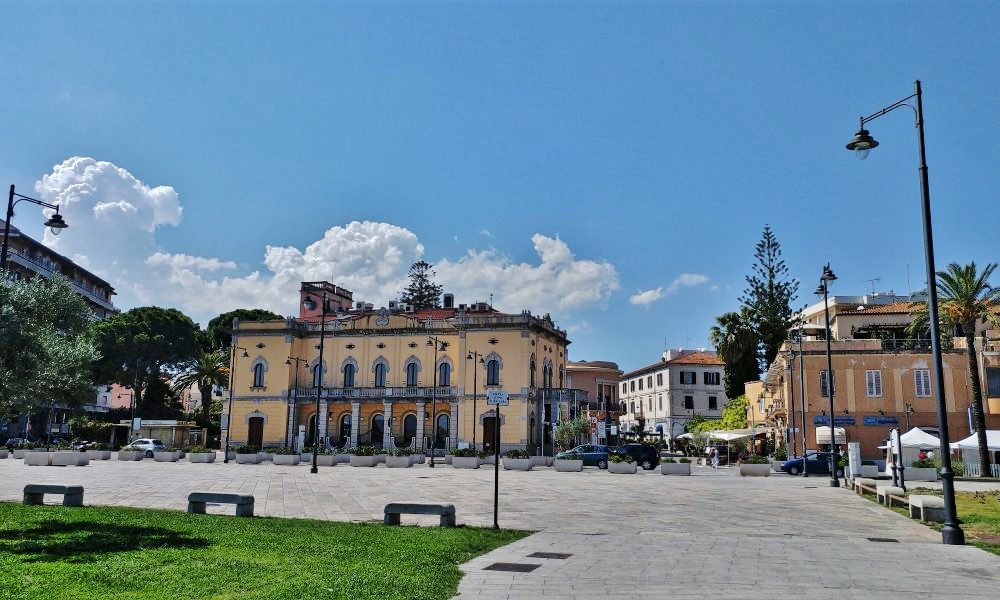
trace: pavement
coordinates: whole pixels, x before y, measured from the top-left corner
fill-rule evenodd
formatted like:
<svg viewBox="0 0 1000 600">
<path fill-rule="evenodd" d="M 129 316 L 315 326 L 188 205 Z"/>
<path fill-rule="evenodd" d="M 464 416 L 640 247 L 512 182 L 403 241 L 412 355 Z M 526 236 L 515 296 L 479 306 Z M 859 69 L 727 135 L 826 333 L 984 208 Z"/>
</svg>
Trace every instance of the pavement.
<svg viewBox="0 0 1000 600">
<path fill-rule="evenodd" d="M 828 476 L 803 478 L 776 474 L 766 478 L 740 478 L 736 469 L 693 466 L 691 477 L 661 476 L 658 470 L 622 476 L 587 467 L 582 473 L 559 473 L 544 467 L 528 472 L 500 471 L 499 526 L 538 532 L 463 564 L 457 599 L 546 599 L 591 600 L 624 597 L 632 599 L 862 598 L 866 597 L 996 599 L 1000 588 L 1000 557 L 969 546 L 944 546 L 940 533 L 841 488 L 830 488 Z M 350 521 L 382 521 L 384 504 L 395 501 L 454 503 L 459 525 L 493 526 L 493 467 L 469 470 L 417 465 L 409 469 L 322 467 L 313 475 L 308 466 L 214 464 L 96 461 L 85 467 L 29 467 L 12 458 L 0 461 L 0 501 L 21 501 L 23 486 L 31 482 L 85 486 L 84 505 L 116 505 L 185 510 L 188 491 L 222 491 L 254 494 L 256 515 Z M 403 515 L 403 523 L 436 526 L 438 518 Z M 486 569 L 498 563 L 517 565 L 526 572 Z M 233 514 L 233 506 L 208 506 L 208 513 Z M 978 482 L 956 482 L 959 489 L 988 489 Z M 539 552 L 569 557 L 529 557 Z"/>
</svg>

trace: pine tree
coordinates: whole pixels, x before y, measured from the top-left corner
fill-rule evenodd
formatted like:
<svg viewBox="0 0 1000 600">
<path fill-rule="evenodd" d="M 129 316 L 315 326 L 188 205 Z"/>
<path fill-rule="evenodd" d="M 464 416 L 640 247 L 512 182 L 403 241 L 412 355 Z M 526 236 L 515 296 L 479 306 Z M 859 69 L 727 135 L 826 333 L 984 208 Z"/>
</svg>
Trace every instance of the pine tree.
<svg viewBox="0 0 1000 600">
<path fill-rule="evenodd" d="M 774 361 L 781 345 L 788 337 L 788 330 L 793 324 L 793 312 L 790 303 L 795 300 L 799 282 L 794 279 L 789 279 L 787 266 L 781 256 L 781 247 L 769 225 L 765 225 L 761 240 L 757 243 L 755 254 L 756 262 L 753 266 L 753 274 L 745 277 L 748 285 L 739 300 L 748 314 L 752 328 L 761 344 L 760 357 L 763 370 Z"/>
<path fill-rule="evenodd" d="M 403 290 L 400 298 L 401 302 L 412 305 L 417 309 L 440 308 L 440 298 L 444 287 L 434 283 L 432 279 L 436 273 L 431 269 L 433 265 L 421 260 L 411 265 L 408 274 L 411 283 Z"/>
</svg>

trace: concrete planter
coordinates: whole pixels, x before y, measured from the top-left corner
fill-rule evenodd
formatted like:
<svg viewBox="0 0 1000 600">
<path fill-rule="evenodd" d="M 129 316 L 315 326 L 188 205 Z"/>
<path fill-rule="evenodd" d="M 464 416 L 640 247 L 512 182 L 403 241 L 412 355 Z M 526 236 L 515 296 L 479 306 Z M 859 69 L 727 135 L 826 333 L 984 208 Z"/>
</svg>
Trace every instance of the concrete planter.
<svg viewBox="0 0 1000 600">
<path fill-rule="evenodd" d="M 581 472 L 583 468 L 583 460 L 567 459 L 554 459 L 554 465 L 556 472 Z"/>
<path fill-rule="evenodd" d="M 454 468 L 465 469 L 478 469 L 480 465 L 479 458 L 475 456 L 468 457 L 452 456 L 451 466 Z"/>
<path fill-rule="evenodd" d="M 246 454 L 241 454 L 237 453 L 235 457 L 238 464 L 258 464 L 262 461 L 258 453 Z"/>
<path fill-rule="evenodd" d="M 89 460 L 110 460 L 111 456 L 111 451 L 103 450 L 87 450 L 85 453 Z"/>
<path fill-rule="evenodd" d="M 350 455 L 350 465 L 353 467 L 375 467 L 378 463 L 377 456 L 366 456 Z"/>
<path fill-rule="evenodd" d="M 180 452 L 176 451 L 155 451 L 153 457 L 155 462 L 177 462 L 180 458 Z"/>
<path fill-rule="evenodd" d="M 764 477 L 768 477 L 771 471 L 771 467 L 770 463 L 757 464 L 749 463 L 744 463 L 739 465 L 740 471 L 740 476 Z"/>
<path fill-rule="evenodd" d="M 300 461 L 303 462 L 307 462 L 311 463 L 312 459 L 312 452 L 301 452 L 299 456 L 300 456 Z"/>
<path fill-rule="evenodd" d="M 337 455 L 331 454 L 320 454 L 316 456 L 317 466 L 327 466 L 329 467 L 337 465 Z"/>
<path fill-rule="evenodd" d="M 454 457 L 450 454 L 445 455 L 445 461 L 447 465 L 451 465 Z"/>
<path fill-rule="evenodd" d="M 141 461 L 145 456 L 144 451 L 119 451 L 117 454 L 117 459 L 120 461 Z"/>
<path fill-rule="evenodd" d="M 262 452 L 257 452 L 260 457 L 262 462 L 267 461 L 272 461 L 274 456 L 273 453 L 260 451 Z"/>
<path fill-rule="evenodd" d="M 878 466 L 874 465 L 861 465 L 861 477 L 866 478 L 875 478 L 879 476 Z"/>
<path fill-rule="evenodd" d="M 661 463 L 661 474 L 666 475 L 671 475 L 690 476 L 691 472 L 691 463 Z"/>
<path fill-rule="evenodd" d="M 386 456 L 385 463 L 386 467 L 391 468 L 411 468 L 413 463 L 410 456 Z"/>
<path fill-rule="evenodd" d="M 9 454 L 9 452 L 7 448 L 0 448 L 0 459 L 7 459 Z"/>
<path fill-rule="evenodd" d="M 52 454 L 46 451 L 26 451 L 24 457 L 24 464 L 30 466 L 48 466 L 51 464 Z"/>
<path fill-rule="evenodd" d="M 272 461 L 274 465 L 294 466 L 299 464 L 301 459 L 299 454 L 272 454 Z"/>
<path fill-rule="evenodd" d="M 84 452 L 74 451 L 58 451 L 51 453 L 50 464 L 54 466 L 85 466 L 90 463 Z"/>
<path fill-rule="evenodd" d="M 908 467 L 904 469 L 903 473 L 905 481 L 937 481 L 938 477 L 936 467 L 924 468 Z"/>
<path fill-rule="evenodd" d="M 552 467 L 554 460 L 552 457 L 539 456 L 535 456 L 530 458 L 533 462 L 533 466 L 543 466 Z"/>
<path fill-rule="evenodd" d="M 351 454 L 342 453 L 334 455 L 337 463 L 349 464 Z"/>
<path fill-rule="evenodd" d="M 15 449 L 11 452 L 13 452 L 13 458 L 18 459 L 23 459 L 27 451 L 23 449 Z"/>
<path fill-rule="evenodd" d="M 410 456 L 412 464 L 424 464 L 426 460 L 426 455 L 423 453 L 415 453 Z"/>
<path fill-rule="evenodd" d="M 493 466 L 495 463 L 496 456 L 492 454 L 480 459 L 480 465 L 488 465 Z"/>
<path fill-rule="evenodd" d="M 608 461 L 608 473 L 623 474 L 635 474 L 637 471 L 637 463 L 618 462 L 618 463 Z"/>
<path fill-rule="evenodd" d="M 216 456 L 215 452 L 209 452 L 207 453 L 189 453 L 187 456 L 188 461 L 192 463 L 211 463 L 215 461 Z"/>
<path fill-rule="evenodd" d="M 505 457 L 501 460 L 504 470 L 531 471 L 534 465 L 532 458 L 511 458 Z"/>
</svg>

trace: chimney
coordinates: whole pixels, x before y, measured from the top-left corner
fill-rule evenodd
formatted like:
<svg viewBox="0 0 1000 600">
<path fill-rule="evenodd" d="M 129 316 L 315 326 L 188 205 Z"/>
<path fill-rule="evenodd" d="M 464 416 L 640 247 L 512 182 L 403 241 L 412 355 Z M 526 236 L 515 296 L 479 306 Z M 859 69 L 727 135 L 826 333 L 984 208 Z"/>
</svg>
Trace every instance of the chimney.
<svg viewBox="0 0 1000 600">
<path fill-rule="evenodd" d="M 450 293 L 445 293 L 443 297 L 443 308 L 454 308 L 454 295 Z"/>
</svg>

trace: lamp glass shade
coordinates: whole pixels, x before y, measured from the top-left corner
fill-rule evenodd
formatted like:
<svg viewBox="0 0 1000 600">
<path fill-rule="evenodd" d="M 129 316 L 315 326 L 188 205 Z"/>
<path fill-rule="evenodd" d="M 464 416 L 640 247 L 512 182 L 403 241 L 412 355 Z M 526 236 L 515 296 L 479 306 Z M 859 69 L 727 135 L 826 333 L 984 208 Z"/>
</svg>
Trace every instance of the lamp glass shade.
<svg viewBox="0 0 1000 600">
<path fill-rule="evenodd" d="M 313 311 L 317 306 L 316 301 L 310 296 L 306 296 L 302 301 L 303 306 L 308 310 Z"/>
<path fill-rule="evenodd" d="M 854 151 L 858 159 L 863 160 L 867 157 L 870 150 L 878 146 L 878 142 L 871 137 L 868 130 L 862 128 L 858 131 L 853 139 L 846 145 L 846 149 Z"/>
</svg>

